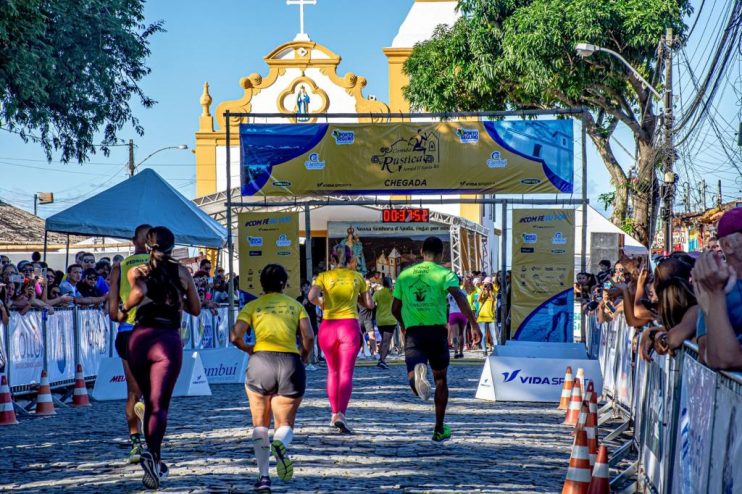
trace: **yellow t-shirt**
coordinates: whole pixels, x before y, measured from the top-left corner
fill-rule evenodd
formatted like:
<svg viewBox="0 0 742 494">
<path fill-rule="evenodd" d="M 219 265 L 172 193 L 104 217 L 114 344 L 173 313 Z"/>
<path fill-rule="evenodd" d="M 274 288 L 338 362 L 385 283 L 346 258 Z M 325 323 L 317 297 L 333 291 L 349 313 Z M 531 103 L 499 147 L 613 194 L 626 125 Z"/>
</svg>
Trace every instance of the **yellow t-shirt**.
<svg viewBox="0 0 742 494">
<path fill-rule="evenodd" d="M 366 281 L 360 273 L 344 268 L 337 268 L 332 270 L 320 273 L 313 284 L 321 288 L 324 300 L 323 319 L 329 320 L 342 319 L 358 319 L 357 301 L 359 294 L 367 291 Z"/>
<path fill-rule="evenodd" d="M 479 301 L 480 307 L 477 322 L 494 322 L 495 309 L 496 305 L 496 295 L 487 298 L 487 300 L 482 300 L 483 295 L 481 292 Z"/>
<path fill-rule="evenodd" d="M 128 280 L 128 272 L 132 269 L 148 262 L 150 257 L 149 254 L 134 254 L 124 259 L 120 264 L 120 274 L 119 295 L 121 299 L 125 304 L 131 291 L 131 287 Z M 128 312 L 126 322 L 132 325 L 136 322 L 136 306 Z"/>
<path fill-rule="evenodd" d="M 300 353 L 297 347 L 297 335 L 300 320 L 309 317 L 301 304 L 292 298 L 280 293 L 270 293 L 246 304 L 240 312 L 237 319 L 246 323 L 255 330 L 255 342 L 254 351 Z"/>
<path fill-rule="evenodd" d="M 373 299 L 376 305 L 376 322 L 378 326 L 389 326 L 396 325 L 397 321 L 392 314 L 391 309 L 393 301 L 393 295 L 391 290 L 387 288 L 382 288 L 373 294 Z"/>
</svg>

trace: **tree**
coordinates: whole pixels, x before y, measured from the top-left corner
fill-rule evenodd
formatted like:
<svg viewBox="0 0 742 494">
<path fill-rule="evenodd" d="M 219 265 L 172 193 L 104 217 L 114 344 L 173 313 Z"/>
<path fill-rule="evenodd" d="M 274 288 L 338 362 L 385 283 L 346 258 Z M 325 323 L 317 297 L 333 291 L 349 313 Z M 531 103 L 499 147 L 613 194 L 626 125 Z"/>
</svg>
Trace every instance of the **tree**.
<svg viewBox="0 0 742 494">
<path fill-rule="evenodd" d="M 522 108 L 586 107 L 589 111 L 583 120 L 586 130 L 604 162 L 615 188 L 612 221 L 622 227 L 630 220 L 632 233 L 646 246 L 651 242 L 651 225 L 656 218 L 658 191 L 656 172 L 666 151 L 658 142 L 659 122 L 651 92 L 619 61 L 608 55 L 597 54 L 586 60 L 575 55 L 575 43 L 585 42 L 609 48 L 619 53 L 648 80 L 656 85 L 662 68 L 662 54 L 658 47 L 667 27 L 672 27 L 683 45 L 686 27 L 682 20 L 692 12 L 688 0 L 617 0 L 606 2 L 587 0 L 458 0 L 462 17 L 451 27 L 439 26 L 431 39 L 417 45 L 404 66 L 411 83 L 403 90 L 412 107 L 432 111 L 479 111 Z M 636 176 L 629 176 L 619 165 L 611 146 L 611 137 L 620 122 L 633 132 L 637 149 Z M 634 211 L 628 219 L 629 191 L 633 194 Z"/>
<path fill-rule="evenodd" d="M 39 142 L 51 161 L 52 151 L 60 151 L 62 161 L 85 161 L 90 153 L 96 153 L 95 134 L 102 129 L 101 151 L 108 154 L 108 146 L 116 142 L 116 133 L 129 123 L 141 136 L 144 131 L 130 108 L 130 99 L 135 96 L 146 109 L 156 102 L 144 94 L 138 83 L 151 70 L 143 64 L 149 53 L 149 37 L 162 30 L 162 22 L 144 25 L 143 0 L 0 0 L 0 128 L 17 133 L 25 140 L 31 139 Z"/>
</svg>

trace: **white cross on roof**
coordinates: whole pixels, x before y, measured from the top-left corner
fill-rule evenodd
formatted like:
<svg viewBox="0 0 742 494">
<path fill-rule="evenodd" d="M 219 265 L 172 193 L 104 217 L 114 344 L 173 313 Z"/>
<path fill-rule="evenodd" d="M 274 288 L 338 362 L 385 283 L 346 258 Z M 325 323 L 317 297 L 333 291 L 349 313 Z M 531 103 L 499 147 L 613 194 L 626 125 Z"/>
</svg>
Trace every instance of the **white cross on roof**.
<svg viewBox="0 0 742 494">
<path fill-rule="evenodd" d="M 308 35 L 304 32 L 304 5 L 316 5 L 317 0 L 287 0 L 287 5 L 298 5 L 300 13 L 300 31 L 295 38 L 295 40 L 300 41 L 308 41 L 309 39 Z"/>
</svg>

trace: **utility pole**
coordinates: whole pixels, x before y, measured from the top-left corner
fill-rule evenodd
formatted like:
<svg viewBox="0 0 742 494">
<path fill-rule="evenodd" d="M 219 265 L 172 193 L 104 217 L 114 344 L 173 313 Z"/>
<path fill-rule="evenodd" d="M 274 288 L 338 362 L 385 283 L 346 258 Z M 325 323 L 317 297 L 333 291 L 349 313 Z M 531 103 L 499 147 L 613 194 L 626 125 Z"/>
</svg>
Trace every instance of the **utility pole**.
<svg viewBox="0 0 742 494">
<path fill-rule="evenodd" d="M 672 244 L 673 230 L 672 225 L 674 196 L 675 190 L 674 167 L 674 156 L 675 152 L 673 142 L 672 130 L 674 123 L 673 119 L 672 64 L 673 34 L 672 28 L 667 28 L 665 38 L 665 94 L 664 109 L 665 143 L 664 182 L 666 186 L 664 197 L 665 241 L 664 249 L 668 255 L 672 250 Z"/>
<path fill-rule="evenodd" d="M 129 150 L 129 161 L 128 165 L 129 171 L 129 177 L 133 177 L 135 173 L 135 168 L 136 168 L 134 160 L 134 144 L 132 139 L 130 139 L 128 144 Z"/>
<path fill-rule="evenodd" d="M 717 200 L 717 207 L 721 209 L 723 201 L 722 196 L 722 185 L 721 180 L 718 180 Z"/>
<path fill-rule="evenodd" d="M 690 186 L 688 182 L 684 182 L 684 198 L 685 212 L 690 214 L 691 206 Z"/>
<path fill-rule="evenodd" d="M 702 203 L 701 212 L 705 211 L 706 209 L 706 196 L 707 188 L 706 183 L 704 178 L 701 183 L 701 199 Z"/>
</svg>

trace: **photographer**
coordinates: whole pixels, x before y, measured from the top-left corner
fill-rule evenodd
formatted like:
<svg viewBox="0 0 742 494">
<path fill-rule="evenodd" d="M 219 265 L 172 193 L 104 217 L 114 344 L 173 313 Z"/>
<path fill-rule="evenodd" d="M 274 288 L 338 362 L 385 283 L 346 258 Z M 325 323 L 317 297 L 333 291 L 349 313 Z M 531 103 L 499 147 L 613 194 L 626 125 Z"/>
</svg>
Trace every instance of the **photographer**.
<svg viewBox="0 0 742 494">
<path fill-rule="evenodd" d="M 477 314 L 477 320 L 482 337 L 482 348 L 486 355 L 488 344 L 491 348 L 498 344 L 498 332 L 496 327 L 495 318 L 496 300 L 497 292 L 495 291 L 492 278 L 488 277 L 484 279 L 481 291 L 479 297 L 479 310 Z"/>
</svg>

